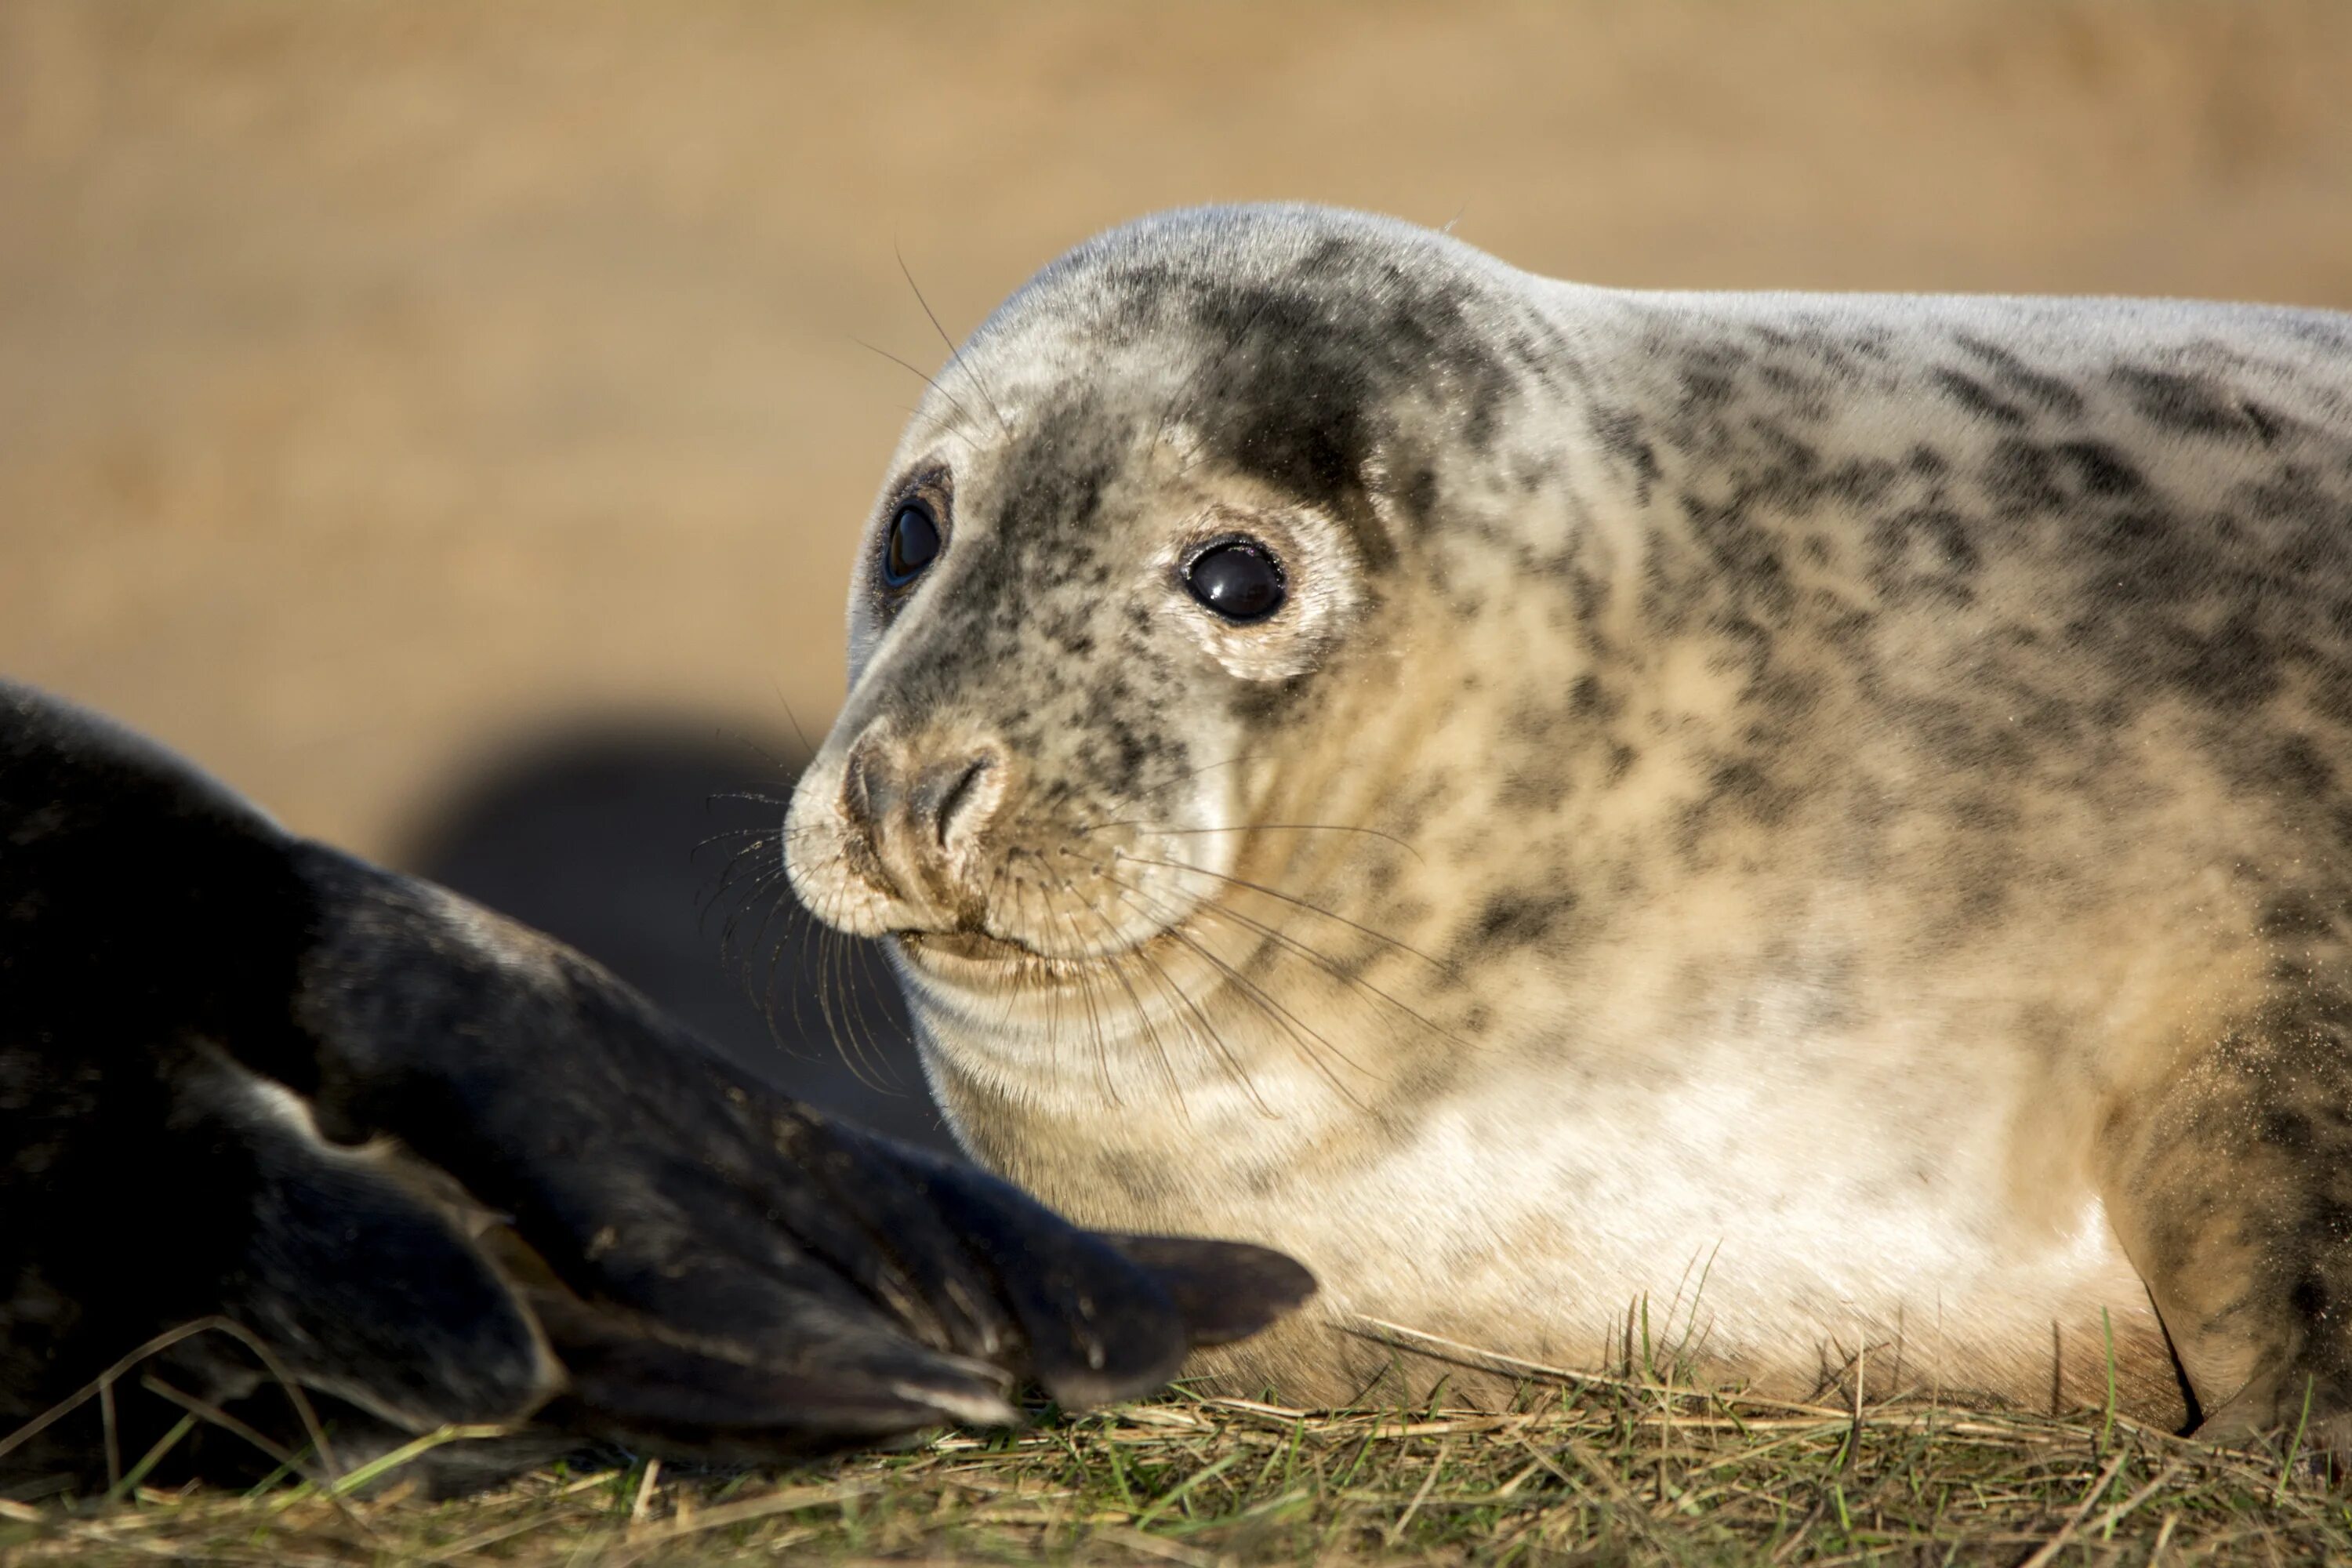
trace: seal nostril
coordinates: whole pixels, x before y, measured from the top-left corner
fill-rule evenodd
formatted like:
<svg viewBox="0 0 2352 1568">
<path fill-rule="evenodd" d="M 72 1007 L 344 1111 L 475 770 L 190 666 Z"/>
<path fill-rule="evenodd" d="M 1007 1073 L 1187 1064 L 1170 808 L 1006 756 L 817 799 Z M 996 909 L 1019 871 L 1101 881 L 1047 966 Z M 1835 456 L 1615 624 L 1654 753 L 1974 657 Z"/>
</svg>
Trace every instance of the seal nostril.
<svg viewBox="0 0 2352 1568">
<path fill-rule="evenodd" d="M 954 818 L 960 809 L 971 796 L 980 781 L 993 765 L 992 758 L 983 755 L 975 758 L 953 780 L 940 797 L 934 817 L 934 827 L 940 845 L 945 848 Z"/>
<path fill-rule="evenodd" d="M 845 763 L 841 790 L 842 804 L 851 820 L 860 827 L 870 830 L 876 819 L 875 804 L 872 797 L 868 756 L 863 745 L 852 750 Z"/>
</svg>

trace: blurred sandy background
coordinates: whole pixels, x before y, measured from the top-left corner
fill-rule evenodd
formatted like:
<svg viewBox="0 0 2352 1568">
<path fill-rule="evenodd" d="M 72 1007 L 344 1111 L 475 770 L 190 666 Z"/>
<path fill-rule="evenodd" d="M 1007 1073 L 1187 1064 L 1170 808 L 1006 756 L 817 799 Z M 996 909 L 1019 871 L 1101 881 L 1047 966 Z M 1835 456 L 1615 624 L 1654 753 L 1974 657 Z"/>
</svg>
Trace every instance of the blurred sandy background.
<svg viewBox="0 0 2352 1568">
<path fill-rule="evenodd" d="M 698 732 L 783 736 L 785 705 L 821 734 L 841 684 L 838 624 L 848 550 L 917 382 L 858 340 L 929 367 L 945 354 L 893 259 L 894 246 L 958 335 L 1034 267 L 1095 229 L 1150 208 L 1210 200 L 1307 196 L 1438 223 L 1538 271 L 1624 284 L 2186 293 L 2352 306 L 2352 6 L 2336 0 L 1488 4 L 347 4 L 0 1 L 0 668 L 107 708 L 194 754 L 300 828 L 377 855 L 411 856 L 419 816 L 499 745 L 589 712 L 658 714 Z"/>
<path fill-rule="evenodd" d="M 567 711 L 624 704 L 775 731 L 785 702 L 820 733 L 841 682 L 837 625 L 849 545 L 917 382 L 857 339 L 930 367 L 944 354 L 892 259 L 895 242 L 950 330 L 960 334 L 1032 268 L 1096 228 L 1153 207 L 1216 199 L 1309 196 L 1444 224 L 1531 268 L 1636 284 L 2167 292 L 2352 305 L 2352 5 L 2228 3 L 1381 5 L 52 4 L 0 0 L 0 668 L 102 705 L 195 753 L 303 829 L 384 854 L 423 797 L 497 738 Z"/>
</svg>

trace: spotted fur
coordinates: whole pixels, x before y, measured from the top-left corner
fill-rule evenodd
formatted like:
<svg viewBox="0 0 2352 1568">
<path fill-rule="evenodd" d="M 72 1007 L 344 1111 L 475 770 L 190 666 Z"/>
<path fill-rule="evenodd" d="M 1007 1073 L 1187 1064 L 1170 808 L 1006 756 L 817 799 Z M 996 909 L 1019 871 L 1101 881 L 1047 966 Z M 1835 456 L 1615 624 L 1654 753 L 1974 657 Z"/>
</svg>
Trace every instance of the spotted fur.
<svg viewBox="0 0 2352 1568">
<path fill-rule="evenodd" d="M 874 528 L 917 478 L 953 495 L 945 552 L 904 595 L 856 576 L 849 700 L 793 807 L 789 869 L 821 914 L 895 942 L 937 1093 L 972 1152 L 1089 1222 L 1254 1237 L 1310 1261 L 1330 1313 L 1248 1347 L 1233 1371 L 1304 1398 L 1344 1395 L 1388 1356 L 1338 1326 L 1371 1318 L 1543 1363 L 1615 1362 L 1638 1302 L 1714 1373 L 1805 1394 L 1867 1358 L 1893 1381 L 2063 1405 L 2104 1385 L 2110 1325 L 2127 1404 L 2241 1430 L 2352 1400 L 2352 318 L 2179 301 L 1622 292 L 1532 278 L 1451 238 L 1357 214 L 1263 206 L 1171 214 L 1112 231 L 1045 269 L 961 348 L 902 442 Z M 1267 540 L 1292 574 L 1292 600 L 1263 626 L 1222 625 L 1182 592 L 1184 552 L 1220 531 Z M 941 807 L 947 774 L 986 783 Z"/>
</svg>

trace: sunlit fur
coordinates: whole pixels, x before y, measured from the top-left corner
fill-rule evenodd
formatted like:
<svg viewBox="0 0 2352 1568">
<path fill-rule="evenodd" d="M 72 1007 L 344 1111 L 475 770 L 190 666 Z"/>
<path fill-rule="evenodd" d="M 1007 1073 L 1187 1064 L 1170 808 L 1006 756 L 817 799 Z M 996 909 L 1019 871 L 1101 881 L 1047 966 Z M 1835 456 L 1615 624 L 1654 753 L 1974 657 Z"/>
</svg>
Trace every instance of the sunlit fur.
<svg viewBox="0 0 2352 1568">
<path fill-rule="evenodd" d="M 2104 1395 L 2110 1342 L 2126 1405 L 2170 1418 L 2186 1409 L 2162 1329 L 2217 1430 L 2293 1419 L 2309 1379 L 2323 1422 L 2352 1402 L 2352 321 L 2318 312 L 2135 301 L 1628 293 L 1550 282 L 1407 225 L 1313 208 L 1172 214 L 1112 232 L 1052 266 L 1004 305 L 942 369 L 894 458 L 851 592 L 851 691 L 789 816 L 789 873 L 814 911 L 845 931 L 892 935 L 936 1093 L 971 1152 L 1088 1223 L 1252 1237 L 1308 1260 L 1328 1309 L 1224 1363 L 1234 1378 L 1307 1399 L 1352 1395 L 1391 1362 L 1369 1319 L 1550 1364 L 1615 1365 L 1645 1331 L 1704 1373 L 1807 1394 L 1844 1378 L 2061 1404 Z M 1186 552 L 1228 532 L 1264 540 L 1289 572 L 1290 601 L 1264 625 L 1224 625 L 1183 591 Z M 902 595 L 878 583 L 879 530 L 911 483 L 947 496 L 945 551 Z"/>
</svg>

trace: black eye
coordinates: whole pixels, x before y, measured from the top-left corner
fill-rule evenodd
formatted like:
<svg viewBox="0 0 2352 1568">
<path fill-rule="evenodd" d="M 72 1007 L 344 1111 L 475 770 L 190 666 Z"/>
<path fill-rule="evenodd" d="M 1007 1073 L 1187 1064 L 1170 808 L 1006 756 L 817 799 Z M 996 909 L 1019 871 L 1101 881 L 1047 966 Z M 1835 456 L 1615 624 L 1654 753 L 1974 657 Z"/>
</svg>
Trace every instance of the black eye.
<svg viewBox="0 0 2352 1568">
<path fill-rule="evenodd" d="M 885 584 L 893 589 L 904 587 L 924 570 L 939 553 L 940 540 L 937 521 L 928 503 L 912 500 L 900 507 L 888 529 L 881 570 Z"/>
<path fill-rule="evenodd" d="M 1185 574 L 1188 589 L 1199 603 L 1226 619 L 1244 623 L 1264 619 L 1277 611 L 1286 597 L 1286 583 L 1279 562 L 1262 543 L 1244 539 L 1219 542 L 1193 558 Z"/>
</svg>

